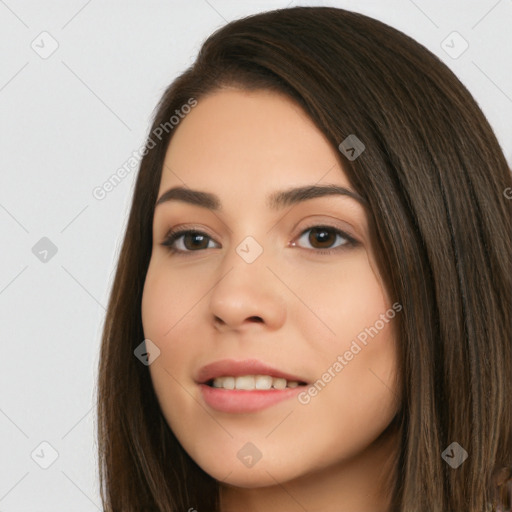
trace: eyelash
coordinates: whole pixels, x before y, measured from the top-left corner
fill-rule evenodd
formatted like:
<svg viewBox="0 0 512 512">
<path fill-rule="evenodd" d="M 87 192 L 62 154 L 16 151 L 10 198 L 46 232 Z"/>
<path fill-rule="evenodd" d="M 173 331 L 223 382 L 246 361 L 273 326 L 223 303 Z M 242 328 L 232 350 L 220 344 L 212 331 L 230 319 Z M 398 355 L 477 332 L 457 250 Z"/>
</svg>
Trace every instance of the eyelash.
<svg viewBox="0 0 512 512">
<path fill-rule="evenodd" d="M 315 224 L 304 229 L 300 234 L 298 238 L 300 239 L 307 232 L 314 228 L 319 228 L 327 230 L 332 230 L 334 234 L 343 238 L 346 242 L 340 246 L 330 249 L 305 249 L 317 253 L 327 255 L 358 246 L 359 242 L 348 234 L 333 226 L 319 224 Z M 208 234 L 197 229 L 183 228 L 184 229 L 170 230 L 167 234 L 165 240 L 160 244 L 164 247 L 172 254 L 183 255 L 196 252 L 200 252 L 206 249 L 190 250 L 186 250 L 176 249 L 173 245 L 176 241 L 184 235 L 191 233 L 206 236 L 208 239 L 213 240 Z"/>
</svg>

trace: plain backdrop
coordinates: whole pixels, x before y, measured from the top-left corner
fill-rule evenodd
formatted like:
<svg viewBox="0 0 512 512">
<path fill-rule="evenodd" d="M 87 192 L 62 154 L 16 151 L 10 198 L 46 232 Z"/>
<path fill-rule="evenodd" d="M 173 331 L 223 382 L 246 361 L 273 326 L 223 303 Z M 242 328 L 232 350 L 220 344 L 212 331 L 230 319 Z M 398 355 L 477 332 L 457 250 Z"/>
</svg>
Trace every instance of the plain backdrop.
<svg viewBox="0 0 512 512">
<path fill-rule="evenodd" d="M 93 512 L 101 509 L 98 488 L 94 403 L 100 338 L 113 275 L 130 205 L 137 167 L 101 200 L 92 195 L 143 144 L 149 129 L 153 109 L 167 85 L 192 63 L 202 42 L 211 32 L 235 18 L 262 11 L 297 5 L 329 5 L 357 11 L 388 23 L 416 39 L 443 60 L 474 95 L 494 129 L 510 165 L 512 158 L 512 0 L 416 0 L 315 2 L 210 0 L 166 1 L 110 1 L 88 0 L 45 1 L 0 0 L 0 226 L 2 243 L 0 253 L 0 512 Z"/>
</svg>

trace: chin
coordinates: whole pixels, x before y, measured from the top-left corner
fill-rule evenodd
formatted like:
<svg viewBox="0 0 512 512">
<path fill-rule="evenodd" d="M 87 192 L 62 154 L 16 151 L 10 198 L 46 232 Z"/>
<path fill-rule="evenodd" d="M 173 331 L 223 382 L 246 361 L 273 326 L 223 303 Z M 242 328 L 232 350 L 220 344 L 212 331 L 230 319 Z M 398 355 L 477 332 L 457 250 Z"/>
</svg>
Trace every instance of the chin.
<svg viewBox="0 0 512 512">
<path fill-rule="evenodd" d="M 289 480 L 289 479 L 278 473 L 271 470 L 266 471 L 262 468 L 257 472 L 253 472 L 254 468 L 249 469 L 241 469 L 233 470 L 226 479 L 225 475 L 220 477 L 212 475 L 219 483 L 235 487 L 248 489 L 275 486 L 277 482 L 281 483 Z"/>
<path fill-rule="evenodd" d="M 275 465 L 269 462 L 265 463 L 262 459 L 256 463 L 253 467 L 245 467 L 237 458 L 235 464 L 223 464 L 219 466 L 215 461 L 195 461 L 200 465 L 202 469 L 221 484 L 248 489 L 266 487 L 289 481 L 300 476 L 297 472 L 297 467 L 291 468 L 284 468 L 279 464 Z"/>
</svg>

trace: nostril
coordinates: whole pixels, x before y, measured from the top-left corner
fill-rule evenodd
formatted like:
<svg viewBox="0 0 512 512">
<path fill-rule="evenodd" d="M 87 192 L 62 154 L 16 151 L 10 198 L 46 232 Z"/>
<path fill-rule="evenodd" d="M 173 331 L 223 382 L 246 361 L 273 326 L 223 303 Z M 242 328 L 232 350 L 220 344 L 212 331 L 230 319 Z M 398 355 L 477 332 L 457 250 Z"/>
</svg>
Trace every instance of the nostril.
<svg viewBox="0 0 512 512">
<path fill-rule="evenodd" d="M 261 317 L 256 316 L 252 316 L 248 319 L 251 320 L 258 322 L 262 322 L 263 320 L 262 321 Z"/>
<path fill-rule="evenodd" d="M 220 317 L 216 316 L 215 315 L 214 321 L 216 324 L 221 325 L 225 325 L 225 323 Z"/>
</svg>

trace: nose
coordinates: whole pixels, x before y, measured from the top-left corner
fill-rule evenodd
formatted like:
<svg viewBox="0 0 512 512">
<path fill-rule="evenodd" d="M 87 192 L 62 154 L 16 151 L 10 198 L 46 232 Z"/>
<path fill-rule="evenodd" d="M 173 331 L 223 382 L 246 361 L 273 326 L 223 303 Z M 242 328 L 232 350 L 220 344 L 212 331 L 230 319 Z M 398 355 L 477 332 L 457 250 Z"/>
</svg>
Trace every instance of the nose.
<svg viewBox="0 0 512 512">
<path fill-rule="evenodd" d="M 263 253 L 260 257 L 251 263 L 247 263 L 234 250 L 226 256 L 221 267 L 219 277 L 211 293 L 209 306 L 212 320 L 216 329 L 220 331 L 243 331 L 248 329 L 263 328 L 270 330 L 277 330 L 284 324 L 286 313 L 283 285 L 267 267 L 268 262 Z"/>
</svg>

